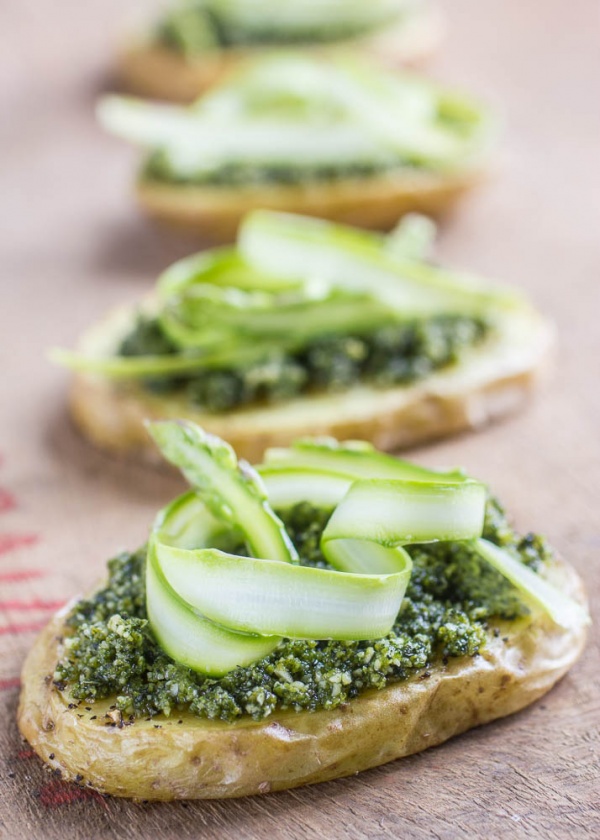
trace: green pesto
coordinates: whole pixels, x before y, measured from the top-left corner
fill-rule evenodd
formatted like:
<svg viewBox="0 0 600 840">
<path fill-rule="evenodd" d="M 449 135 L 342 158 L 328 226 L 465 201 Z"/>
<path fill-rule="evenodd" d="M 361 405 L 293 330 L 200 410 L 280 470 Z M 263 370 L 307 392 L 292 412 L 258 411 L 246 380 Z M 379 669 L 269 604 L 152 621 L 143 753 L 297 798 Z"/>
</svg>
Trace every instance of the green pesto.
<svg viewBox="0 0 600 840">
<path fill-rule="evenodd" d="M 435 663 L 457 657 L 476 655 L 485 643 L 490 619 L 512 620 L 528 612 L 508 582 L 461 543 L 440 543 L 409 547 L 415 568 L 395 626 L 385 639 L 357 642 L 284 640 L 272 654 L 249 667 L 236 669 L 221 679 L 205 678 L 172 661 L 154 642 L 146 619 L 143 575 L 145 551 L 120 555 L 109 562 L 109 584 L 90 599 L 78 602 L 68 620 L 71 632 L 65 639 L 65 655 L 54 673 L 55 686 L 76 699 L 91 701 L 112 696 L 121 712 L 138 717 L 187 710 L 198 716 L 232 721 L 245 714 L 261 720 L 279 707 L 300 710 L 330 709 L 370 688 L 381 688 L 424 671 Z M 534 569 L 552 556 L 543 538 L 530 534 L 521 538 L 511 529 L 498 502 L 488 500 L 484 537 L 506 548 Z M 281 515 L 305 565 L 325 566 L 318 544 L 330 514 L 303 502 Z"/>
<path fill-rule="evenodd" d="M 279 354 L 243 369 L 207 369 L 192 376 L 147 381 L 143 384 L 152 391 L 160 393 L 182 392 L 193 405 L 211 412 L 227 411 L 249 404 L 276 402 L 311 392 L 336 392 L 348 389 L 360 382 L 366 382 L 383 388 L 415 382 L 442 368 L 458 361 L 465 350 L 480 343 L 488 334 L 490 327 L 484 319 L 465 316 L 440 316 L 381 328 L 369 335 L 323 337 L 294 354 Z M 139 318 L 135 327 L 118 349 L 121 356 L 174 354 L 178 350 L 163 333 L 157 321 Z"/>
<path fill-rule="evenodd" d="M 256 47 L 274 45 L 284 47 L 331 43 L 367 35 L 398 17 L 398 13 L 374 21 L 370 24 L 337 19 L 326 25 L 306 25 L 301 28 L 288 29 L 271 25 L 266 18 L 260 27 L 255 25 L 250 29 L 232 23 L 219 14 L 219 5 L 204 2 L 188 3 L 176 7 L 159 22 L 154 32 L 156 42 L 189 58 L 200 56 L 210 50 L 240 47 Z"/>
<path fill-rule="evenodd" d="M 149 154 L 142 167 L 140 177 L 143 182 L 163 183 L 181 186 L 202 186 L 225 187 L 256 186 L 273 184 L 284 185 L 293 185 L 329 182 L 352 179 L 366 179 L 384 175 L 391 176 L 419 167 L 418 162 L 408 161 L 397 155 L 383 155 L 370 161 L 350 162 L 342 160 L 337 163 L 290 163 L 272 164 L 232 162 L 216 167 L 183 174 L 173 169 L 168 155 L 164 150 L 158 149 Z"/>
</svg>

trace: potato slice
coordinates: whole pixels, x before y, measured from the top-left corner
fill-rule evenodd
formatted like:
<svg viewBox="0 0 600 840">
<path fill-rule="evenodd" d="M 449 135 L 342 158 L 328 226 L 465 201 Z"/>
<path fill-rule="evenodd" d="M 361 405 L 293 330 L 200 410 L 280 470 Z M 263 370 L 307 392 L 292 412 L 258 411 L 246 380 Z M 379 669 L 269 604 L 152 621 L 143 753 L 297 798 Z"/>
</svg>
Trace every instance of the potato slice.
<svg viewBox="0 0 600 840">
<path fill-rule="evenodd" d="M 470 429 L 476 429 L 521 407 L 543 373 L 553 341 L 553 330 L 545 320 L 530 310 L 512 313 L 484 343 L 466 352 L 459 363 L 439 371 L 412 385 L 382 389 L 364 384 L 344 392 L 300 396 L 277 404 L 250 406 L 220 414 L 207 414 L 177 395 L 161 396 L 152 394 L 138 385 L 112 381 L 105 377 L 86 373 L 75 376 L 70 398 L 71 411 L 77 425 L 86 437 L 101 448 L 118 453 L 130 453 L 150 462 L 163 463 L 162 457 L 147 434 L 143 423 L 145 419 L 156 420 L 183 417 L 230 442 L 240 457 L 256 464 L 269 446 L 286 446 L 299 437 L 330 435 L 340 439 L 362 439 L 370 441 L 379 449 L 393 450 Z M 127 309 L 116 311 L 84 336 L 80 349 L 89 356 L 110 354 L 121 336 L 129 330 L 134 313 Z"/>
<path fill-rule="evenodd" d="M 224 186 L 180 186 L 140 179 L 136 189 L 138 202 L 143 211 L 153 218 L 177 228 L 183 228 L 213 243 L 233 242 L 240 222 L 252 210 L 263 209 L 308 215 L 369 229 L 391 229 L 402 215 L 412 211 L 439 217 L 487 176 L 482 168 L 474 168 L 450 174 L 421 171 L 409 171 L 362 178 L 348 178 L 302 184 L 270 184 L 228 187 Z"/>
<path fill-rule="evenodd" d="M 516 712 L 545 694 L 579 657 L 585 641 L 585 628 L 562 629 L 543 615 L 497 624 L 498 636 L 490 631 L 487 645 L 479 656 L 453 659 L 445 666 L 439 663 L 427 672 L 379 691 L 370 690 L 335 710 L 314 712 L 279 712 L 259 723 L 247 718 L 232 723 L 210 721 L 188 714 L 123 722 L 108 700 L 69 707 L 69 696 L 54 689 L 51 676 L 61 653 L 60 636 L 65 631 L 63 610 L 39 636 L 25 663 L 22 675 L 22 691 L 18 715 L 20 730 L 41 758 L 64 777 L 113 795 L 157 800 L 226 798 L 264 793 L 346 776 L 429 748 L 473 727 Z M 548 572 L 554 583 L 583 602 L 581 583 L 572 567 L 556 562 Z"/>
</svg>

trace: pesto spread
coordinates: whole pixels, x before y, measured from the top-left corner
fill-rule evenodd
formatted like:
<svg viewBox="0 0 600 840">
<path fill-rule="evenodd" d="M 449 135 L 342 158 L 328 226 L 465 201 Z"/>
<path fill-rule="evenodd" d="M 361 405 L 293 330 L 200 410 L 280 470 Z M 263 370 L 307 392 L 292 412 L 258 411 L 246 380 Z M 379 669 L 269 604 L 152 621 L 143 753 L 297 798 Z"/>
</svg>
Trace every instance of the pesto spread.
<svg viewBox="0 0 600 840">
<path fill-rule="evenodd" d="M 331 709 L 372 687 L 378 689 L 418 674 L 427 676 L 428 668 L 458 657 L 475 656 L 481 650 L 497 619 L 513 620 L 528 612 L 509 582 L 463 543 L 438 543 L 408 547 L 414 565 L 411 578 L 395 625 L 387 637 L 374 641 L 312 641 L 284 640 L 273 653 L 248 667 L 238 667 L 220 679 L 206 678 L 171 660 L 159 647 L 150 633 L 145 606 L 144 577 L 145 550 L 120 555 L 109 562 L 109 584 L 90 599 L 78 602 L 67 621 L 70 631 L 65 639 L 65 653 L 54 674 L 55 686 L 78 701 L 114 697 L 117 708 L 132 717 L 170 714 L 185 710 L 202 717 L 232 721 L 246 714 L 259 721 L 277 709 L 311 710 Z M 483 537 L 502 547 L 534 570 L 552 556 L 543 538 L 530 534 L 522 538 L 512 530 L 498 501 L 488 499 Z M 303 502 L 280 514 L 305 566 L 326 566 L 319 544 L 330 514 Z"/>
<path fill-rule="evenodd" d="M 336 42 L 366 35 L 399 18 L 406 3 L 384 4 L 381 10 L 376 9 L 343 19 L 339 16 L 339 6 L 335 15 L 319 14 L 318 4 L 311 14 L 307 8 L 298 16 L 283 15 L 283 20 L 278 20 L 279 15 L 272 2 L 267 10 L 270 14 L 260 16 L 255 4 L 253 17 L 236 14 L 235 4 L 223 4 L 215 0 L 190 0 L 186 3 L 180 3 L 159 22 L 155 30 L 156 42 L 189 58 L 200 56 L 208 51 L 238 47 L 283 46 L 300 46 Z"/>
<path fill-rule="evenodd" d="M 382 327 L 368 335 L 322 336 L 297 353 L 277 353 L 250 365 L 228 368 L 207 368 L 192 375 L 143 380 L 144 386 L 156 393 L 182 393 L 192 404 L 210 412 L 228 411 L 249 404 L 272 403 L 304 394 L 341 391 L 363 382 L 384 388 L 415 382 L 459 360 L 466 349 L 478 345 L 490 332 L 489 324 L 482 318 L 463 316 L 439 316 L 398 325 Z M 121 343 L 119 353 L 123 356 L 157 356 L 177 353 L 178 349 L 165 334 L 158 320 L 140 317 L 134 328 Z"/>
<path fill-rule="evenodd" d="M 183 171 L 173 164 L 170 154 L 161 148 L 150 153 L 141 167 L 140 180 L 144 183 L 168 184 L 180 186 L 247 187 L 266 185 L 292 185 L 334 182 L 396 175 L 419 169 L 419 164 L 396 155 L 383 154 L 366 161 L 331 160 L 324 163 L 314 162 L 303 163 L 295 162 L 272 163 L 248 162 L 228 162 L 213 168 L 198 168 Z"/>
</svg>

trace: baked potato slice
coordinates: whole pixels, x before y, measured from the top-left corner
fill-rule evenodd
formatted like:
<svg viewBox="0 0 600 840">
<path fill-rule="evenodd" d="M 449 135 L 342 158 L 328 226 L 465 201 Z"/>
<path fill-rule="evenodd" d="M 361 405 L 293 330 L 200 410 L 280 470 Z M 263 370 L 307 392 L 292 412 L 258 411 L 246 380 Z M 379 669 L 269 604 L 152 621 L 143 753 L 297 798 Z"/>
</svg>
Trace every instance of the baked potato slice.
<svg viewBox="0 0 600 840">
<path fill-rule="evenodd" d="M 314 712 L 281 711 L 258 723 L 247 717 L 233 723 L 207 720 L 188 714 L 122 721 L 109 700 L 74 704 L 53 686 L 52 675 L 60 654 L 66 614 L 65 609 L 54 618 L 38 638 L 24 664 L 18 719 L 20 730 L 40 757 L 64 778 L 86 784 L 103 793 L 134 798 L 164 800 L 236 797 L 274 791 L 343 777 L 424 750 L 469 729 L 516 712 L 543 696 L 578 659 L 585 641 L 586 627 L 563 629 L 541 614 L 491 627 L 486 645 L 479 656 L 453 659 L 446 666 L 440 662 L 421 675 L 379 690 L 370 690 L 335 710 Z M 584 602 L 581 583 L 573 567 L 557 561 L 548 569 L 548 577 L 565 592 Z"/>
<path fill-rule="evenodd" d="M 239 455 L 251 462 L 258 462 L 267 447 L 287 445 L 298 437 L 328 435 L 341 439 L 358 438 L 373 442 L 377 448 L 388 450 L 407 447 L 428 440 L 480 427 L 522 406 L 544 372 L 553 340 L 553 331 L 547 322 L 531 310 L 511 314 L 483 344 L 465 354 L 459 363 L 438 372 L 413 385 L 384 389 L 361 385 L 345 392 L 299 397 L 275 405 L 246 407 L 220 414 L 209 414 L 196 408 L 183 398 L 171 395 L 167 398 L 149 392 L 138 385 L 117 383 L 99 375 L 80 373 L 75 376 L 70 397 L 71 412 L 77 426 L 88 439 L 101 448 L 120 454 L 129 453 L 155 463 L 164 462 L 144 429 L 144 420 L 185 417 L 229 441 Z M 88 332 L 82 341 L 81 351 L 92 356 L 110 354 L 121 336 L 129 329 L 133 315 L 130 310 L 119 310 Z"/>
</svg>

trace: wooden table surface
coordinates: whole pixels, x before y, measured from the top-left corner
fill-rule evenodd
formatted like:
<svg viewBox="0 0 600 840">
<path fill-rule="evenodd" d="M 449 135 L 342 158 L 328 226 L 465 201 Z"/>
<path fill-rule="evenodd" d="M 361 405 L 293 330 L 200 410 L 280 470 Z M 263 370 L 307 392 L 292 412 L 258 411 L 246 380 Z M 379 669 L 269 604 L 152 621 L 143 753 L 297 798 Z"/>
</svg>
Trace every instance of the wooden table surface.
<svg viewBox="0 0 600 840">
<path fill-rule="evenodd" d="M 600 665 L 598 646 L 600 590 L 600 325 L 600 118 L 600 25 L 596 0 L 486 0 L 455 0 L 448 4 L 449 35 L 431 70 L 439 77 L 472 87 L 503 110 L 506 126 L 498 175 L 455 214 L 442 231 L 441 252 L 448 261 L 522 285 L 557 323 L 561 342 L 553 380 L 527 411 L 481 434 L 448 441 L 417 453 L 426 464 L 460 463 L 492 485 L 514 514 L 520 528 L 542 530 L 582 573 L 591 596 L 597 624 L 583 658 L 554 691 L 530 709 L 430 751 L 345 780 L 258 798 L 217 803 L 140 805 L 94 795 L 51 778 L 18 735 L 15 723 L 19 670 L 26 651 L 53 608 L 101 575 L 105 559 L 119 548 L 141 543 L 154 511 L 181 489 L 178 479 L 112 460 L 89 448 L 70 427 L 64 406 L 68 376 L 45 360 L 47 347 L 72 344 L 81 330 L 107 308 L 146 290 L 159 270 L 194 246 L 188 241 L 150 226 L 136 214 L 127 184 L 136 155 L 100 132 L 93 118 L 93 99 L 105 86 L 114 42 L 134 4 L 125 0 L 63 0 L 51 7 L 36 0 L 7 0 L 3 5 L 0 93 L 2 97 L 0 346 L 2 379 L 0 413 L 0 835 L 4 838 L 328 838 L 599 837 Z"/>
</svg>

